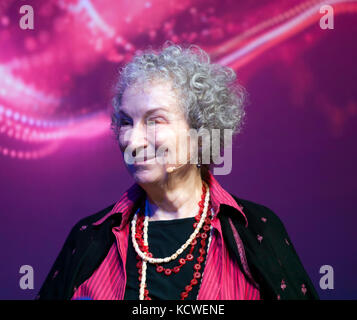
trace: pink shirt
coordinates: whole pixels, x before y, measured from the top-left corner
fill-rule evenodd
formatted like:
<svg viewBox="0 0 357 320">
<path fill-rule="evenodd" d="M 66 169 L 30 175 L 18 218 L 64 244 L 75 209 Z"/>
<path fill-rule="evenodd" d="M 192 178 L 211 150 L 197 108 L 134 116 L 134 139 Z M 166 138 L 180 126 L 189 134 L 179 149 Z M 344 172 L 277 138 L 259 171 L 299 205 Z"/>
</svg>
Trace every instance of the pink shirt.
<svg viewBox="0 0 357 320">
<path fill-rule="evenodd" d="M 223 189 L 211 173 L 209 173 L 210 176 L 207 182 L 210 188 L 211 203 L 215 214 L 212 220 L 212 226 L 213 228 L 211 244 L 206 259 L 207 259 L 197 300 L 260 300 L 259 289 L 249 281 L 241 271 L 235 257 L 230 256 L 224 242 L 220 222 L 217 216 L 220 208 L 220 204 L 224 204 L 234 207 L 244 216 L 247 227 L 248 221 L 242 210 L 228 192 Z M 116 239 L 102 263 L 94 272 L 91 277 L 79 286 L 72 297 L 72 299 L 79 299 L 83 298 L 97 300 L 123 300 L 125 291 L 126 281 L 126 270 L 125 270 L 130 229 L 130 225 L 129 221 L 133 212 L 133 208 L 136 201 L 146 193 L 138 184 L 134 184 L 131 188 L 127 190 L 109 213 L 105 216 L 92 224 L 96 225 L 100 224 L 110 216 L 119 212 L 122 212 L 122 220 L 120 226 L 113 227 L 112 231 Z M 239 247 L 239 252 L 243 260 L 244 265 L 245 257 L 244 249 L 241 243 Z M 239 239 L 239 234 L 235 233 L 236 240 Z"/>
</svg>

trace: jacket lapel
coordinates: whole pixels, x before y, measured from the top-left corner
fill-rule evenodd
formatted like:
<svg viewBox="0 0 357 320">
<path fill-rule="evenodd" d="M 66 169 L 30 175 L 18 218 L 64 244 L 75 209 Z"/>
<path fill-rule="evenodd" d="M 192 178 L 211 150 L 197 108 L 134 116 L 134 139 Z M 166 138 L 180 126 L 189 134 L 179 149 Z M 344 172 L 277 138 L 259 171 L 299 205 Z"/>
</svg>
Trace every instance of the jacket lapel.
<svg viewBox="0 0 357 320">
<path fill-rule="evenodd" d="M 89 239 L 84 237 L 79 245 L 83 253 L 78 260 L 74 260 L 72 263 L 72 277 L 65 293 L 67 300 L 71 298 L 75 290 L 92 275 L 94 271 L 98 268 L 105 258 L 114 242 L 115 238 L 112 231 L 112 227 L 120 225 L 121 214 L 118 214 L 113 217 L 109 218 L 99 226 L 92 226 Z"/>
</svg>

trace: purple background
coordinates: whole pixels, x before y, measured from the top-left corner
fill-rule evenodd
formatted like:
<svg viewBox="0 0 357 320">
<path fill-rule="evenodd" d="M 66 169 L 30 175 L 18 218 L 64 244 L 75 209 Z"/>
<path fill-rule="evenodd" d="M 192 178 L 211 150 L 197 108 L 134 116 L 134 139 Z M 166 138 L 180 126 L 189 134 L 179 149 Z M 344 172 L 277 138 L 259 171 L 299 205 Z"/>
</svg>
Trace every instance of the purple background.
<svg viewBox="0 0 357 320">
<path fill-rule="evenodd" d="M 0 248 L 1 252 L 0 299 L 34 299 L 71 229 L 77 221 L 114 203 L 133 182 L 126 170 L 119 150 L 109 129 L 110 122 L 108 113 L 110 92 L 118 67 L 129 60 L 136 49 L 161 45 L 167 38 L 178 43 L 194 43 L 208 51 L 216 62 L 224 63 L 231 53 L 241 53 L 227 64 L 236 69 L 240 81 L 250 94 L 250 103 L 247 107 L 247 121 L 241 134 L 235 139 L 232 171 L 229 176 L 215 176 L 225 188 L 239 197 L 265 205 L 274 211 L 282 220 L 305 267 L 322 299 L 357 299 L 357 255 L 355 234 L 356 166 L 357 111 L 356 96 L 357 70 L 355 60 L 357 53 L 356 38 L 357 32 L 356 3 L 335 2 L 334 30 L 322 30 L 319 26 L 319 0 L 315 2 L 316 15 L 244 54 L 245 47 L 264 34 L 312 8 L 313 4 L 299 1 L 178 1 L 93 1 L 7 1 L 0 4 L 0 121 L 0 199 L 1 203 Z M 19 7 L 25 3 L 33 6 L 35 15 L 35 30 L 19 29 Z M 35 273 L 35 290 L 20 290 L 20 265 L 32 265 Z M 331 265 L 334 269 L 334 290 L 322 290 L 319 286 L 321 265 Z M 56 134 L 44 140 L 28 139 L 29 135 L 34 132 Z M 71 5 L 87 4 L 83 10 L 76 11 Z M 43 101 L 41 93 L 55 98 Z M 33 124 L 27 117 L 44 121 Z M 36 89 L 35 95 L 28 92 L 27 87 Z M 246 33 L 261 25 L 257 32 Z M 243 34 L 247 36 L 243 40 L 236 37 Z"/>
</svg>

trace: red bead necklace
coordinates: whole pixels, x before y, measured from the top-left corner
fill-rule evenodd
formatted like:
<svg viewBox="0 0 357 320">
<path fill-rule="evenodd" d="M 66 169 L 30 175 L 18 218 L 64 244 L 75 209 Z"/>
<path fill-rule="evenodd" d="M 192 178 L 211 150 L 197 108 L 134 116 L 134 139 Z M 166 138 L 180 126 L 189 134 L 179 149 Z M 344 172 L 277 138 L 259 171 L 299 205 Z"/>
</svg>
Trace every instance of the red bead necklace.
<svg viewBox="0 0 357 320">
<path fill-rule="evenodd" d="M 194 266 L 194 270 L 193 277 L 189 284 L 185 286 L 185 290 L 180 294 L 181 300 L 183 300 L 188 297 L 189 292 L 191 291 L 193 286 L 197 285 L 199 280 L 202 276 L 200 271 L 202 267 L 201 264 L 203 263 L 206 252 L 204 248 L 209 237 L 208 231 L 209 233 L 211 222 L 211 207 L 209 203 L 207 216 L 200 232 L 196 235 L 196 239 L 192 241 L 190 250 L 186 257 L 179 259 L 179 264 L 172 268 L 166 268 L 156 262 L 156 272 L 169 276 L 173 273 L 178 273 L 186 262 L 194 260 L 193 252 L 195 247 L 200 239 L 201 248 L 199 250 L 200 255 L 197 259 L 197 263 Z M 147 252 L 147 256 L 151 257 L 153 256 L 148 247 L 144 245 L 143 235 L 144 215 L 140 214 L 137 221 L 136 228 L 135 238 L 142 252 Z M 206 189 L 203 184 L 202 189 L 203 194 L 198 204 L 200 209 L 198 213 L 195 217 L 196 222 L 193 225 L 194 230 L 197 226 L 199 220 L 200 221 L 204 206 L 204 201 L 206 193 Z M 139 275 L 139 283 L 141 280 L 141 274 L 142 260 L 138 254 L 136 257 L 138 261 L 136 265 Z M 147 287 L 145 284 L 144 297 L 145 300 L 151 300 Z"/>
</svg>

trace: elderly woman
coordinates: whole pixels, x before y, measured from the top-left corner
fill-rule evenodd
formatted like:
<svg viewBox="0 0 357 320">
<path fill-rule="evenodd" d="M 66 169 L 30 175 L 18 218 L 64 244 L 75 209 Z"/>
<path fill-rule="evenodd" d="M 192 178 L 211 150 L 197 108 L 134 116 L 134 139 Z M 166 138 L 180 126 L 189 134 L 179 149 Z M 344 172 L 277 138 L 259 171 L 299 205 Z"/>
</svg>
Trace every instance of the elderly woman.
<svg viewBox="0 0 357 320">
<path fill-rule="evenodd" d="M 149 50 L 136 54 L 133 60 L 122 69 L 115 93 L 112 126 L 127 167 L 135 182 L 123 195 L 119 201 L 99 212 L 81 220 L 74 226 L 38 295 L 37 299 L 103 299 L 118 300 L 183 299 L 228 300 L 289 299 L 319 299 L 317 294 L 300 260 L 280 219 L 268 208 L 253 202 L 241 199 L 228 192 L 220 185 L 211 172 L 213 163 L 217 163 L 220 152 L 215 144 L 227 149 L 225 133 L 238 133 L 245 114 L 243 107 L 245 91 L 236 81 L 236 75 L 232 69 L 211 63 L 208 55 L 196 45 L 185 48 L 168 43 L 160 52 Z M 214 129 L 220 133 L 218 140 L 214 138 Z"/>
</svg>

